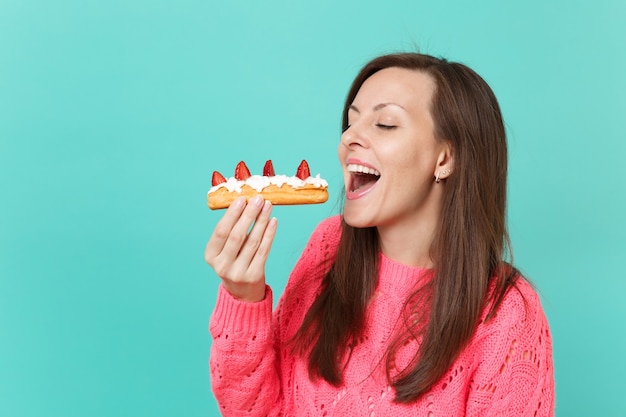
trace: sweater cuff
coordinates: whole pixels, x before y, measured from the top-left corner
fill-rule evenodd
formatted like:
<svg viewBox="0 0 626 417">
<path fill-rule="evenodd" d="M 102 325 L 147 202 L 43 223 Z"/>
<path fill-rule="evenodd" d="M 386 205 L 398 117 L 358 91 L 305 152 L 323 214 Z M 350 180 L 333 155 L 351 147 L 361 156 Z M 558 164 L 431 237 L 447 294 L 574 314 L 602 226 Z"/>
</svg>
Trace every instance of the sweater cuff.
<svg viewBox="0 0 626 417">
<path fill-rule="evenodd" d="M 271 323 L 272 315 L 273 295 L 270 287 L 266 285 L 266 291 L 265 298 L 258 302 L 248 302 L 235 299 L 220 283 L 218 291 L 217 300 L 210 322 L 210 332 L 214 337 L 226 331 L 238 334 L 256 334 L 260 328 L 269 328 Z"/>
</svg>

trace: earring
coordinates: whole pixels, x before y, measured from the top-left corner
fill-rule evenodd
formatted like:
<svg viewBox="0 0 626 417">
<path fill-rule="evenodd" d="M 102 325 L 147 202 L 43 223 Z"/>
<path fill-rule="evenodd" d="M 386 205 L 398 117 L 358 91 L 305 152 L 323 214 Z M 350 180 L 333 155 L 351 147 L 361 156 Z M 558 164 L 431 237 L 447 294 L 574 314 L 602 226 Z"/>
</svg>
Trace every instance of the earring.
<svg viewBox="0 0 626 417">
<path fill-rule="evenodd" d="M 436 183 L 440 183 L 440 175 L 448 175 L 450 172 L 451 171 L 447 169 L 440 172 L 437 172 L 435 180 Z"/>
</svg>

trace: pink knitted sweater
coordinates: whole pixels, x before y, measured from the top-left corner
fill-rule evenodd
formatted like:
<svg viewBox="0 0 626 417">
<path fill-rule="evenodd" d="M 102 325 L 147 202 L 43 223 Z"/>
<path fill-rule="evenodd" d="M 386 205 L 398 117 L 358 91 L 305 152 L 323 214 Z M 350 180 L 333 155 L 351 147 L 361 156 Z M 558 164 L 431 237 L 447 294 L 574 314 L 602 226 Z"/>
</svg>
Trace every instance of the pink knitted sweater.
<svg viewBox="0 0 626 417">
<path fill-rule="evenodd" d="M 537 295 L 526 281 L 518 279 L 517 290 L 509 291 L 494 318 L 479 325 L 470 343 L 428 395 L 411 404 L 394 403 L 394 391 L 387 380 L 385 370 L 385 353 L 390 339 L 396 334 L 403 303 L 418 282 L 429 278 L 429 271 L 399 264 L 381 254 L 379 283 L 368 311 L 365 331 L 358 344 L 352 348 L 350 359 L 344 370 L 344 384 L 338 388 L 320 380 L 311 380 L 308 375 L 306 359 L 292 355 L 286 343 L 298 329 L 334 256 L 340 233 L 340 219 L 336 216 L 323 221 L 316 229 L 294 269 L 276 310 L 272 313 L 272 293 L 268 286 L 266 299 L 257 303 L 248 303 L 235 300 L 220 285 L 217 302 L 210 323 L 210 331 L 213 337 L 210 361 L 212 388 L 224 416 L 422 416 L 426 417 L 473 416 L 552 416 L 554 407 L 554 385 L 550 331 Z M 394 359 L 399 370 L 407 364 L 418 347 L 418 340 L 404 346 Z"/>
</svg>

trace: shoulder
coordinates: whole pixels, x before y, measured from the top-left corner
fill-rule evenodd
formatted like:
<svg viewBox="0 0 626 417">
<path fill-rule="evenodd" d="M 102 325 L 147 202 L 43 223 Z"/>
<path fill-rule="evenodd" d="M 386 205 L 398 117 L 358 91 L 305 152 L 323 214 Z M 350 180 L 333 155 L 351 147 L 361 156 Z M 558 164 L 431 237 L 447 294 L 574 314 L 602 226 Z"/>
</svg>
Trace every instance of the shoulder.
<svg viewBox="0 0 626 417">
<path fill-rule="evenodd" d="M 554 384 L 552 352 L 552 340 L 547 320 L 540 302 L 540 298 L 533 286 L 520 275 L 505 295 L 493 316 L 486 320 L 484 315 L 471 342 L 466 351 L 472 364 L 470 395 L 468 402 L 468 410 L 472 409 L 472 415 L 534 415 L 552 415 L 549 411 L 553 405 L 554 395 Z"/>
<path fill-rule="evenodd" d="M 487 319 L 487 312 L 489 308 L 484 312 L 474 338 L 475 343 L 488 351 L 492 349 L 499 351 L 503 346 L 534 347 L 545 350 L 547 354 L 551 354 L 551 337 L 548 322 L 542 306 L 540 298 L 534 287 L 521 274 L 508 290 L 494 314 Z"/>
<path fill-rule="evenodd" d="M 311 239 L 318 239 L 325 240 L 329 239 L 338 241 L 341 234 L 342 225 L 341 227 L 342 220 L 340 215 L 336 215 L 324 219 L 318 224 L 312 234 Z"/>
<path fill-rule="evenodd" d="M 310 238 L 308 246 L 314 246 L 328 252 L 324 258 L 333 257 L 340 240 L 342 228 L 342 222 L 340 214 L 330 217 L 323 220 L 317 225 Z"/>
<path fill-rule="evenodd" d="M 341 232 L 341 218 L 337 215 L 323 220 L 317 225 L 312 234 L 298 261 L 291 272 L 287 285 L 281 297 L 276 311 L 277 329 L 281 340 L 285 342 L 293 337 L 313 301 L 319 293 L 323 279 L 331 267 L 334 261 Z"/>
<path fill-rule="evenodd" d="M 325 219 L 320 222 L 313 231 L 307 244 L 303 251 L 297 264 L 292 272 L 292 280 L 297 278 L 301 279 L 318 278 L 326 273 L 330 266 L 334 261 L 341 234 L 341 217 L 337 215 Z"/>
<path fill-rule="evenodd" d="M 507 291 L 496 311 L 494 318 L 494 322 L 509 323 L 512 325 L 530 322 L 534 322 L 541 319 L 544 315 L 540 297 L 530 282 L 522 275 L 518 275 L 514 282 Z"/>
<path fill-rule="evenodd" d="M 338 215 L 323 219 L 316 227 L 311 235 L 308 243 L 304 250 L 303 256 L 308 255 L 312 252 L 319 256 L 324 260 L 333 259 L 341 236 L 341 232 L 342 228 L 341 223 L 341 217 Z"/>
</svg>

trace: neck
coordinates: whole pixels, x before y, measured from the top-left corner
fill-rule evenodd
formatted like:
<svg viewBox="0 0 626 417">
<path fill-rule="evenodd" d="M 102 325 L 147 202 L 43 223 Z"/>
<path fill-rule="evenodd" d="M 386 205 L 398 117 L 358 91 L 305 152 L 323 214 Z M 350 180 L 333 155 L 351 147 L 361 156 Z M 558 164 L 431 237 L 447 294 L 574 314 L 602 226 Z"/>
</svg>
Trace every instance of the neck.
<svg viewBox="0 0 626 417">
<path fill-rule="evenodd" d="M 400 230 L 379 226 L 378 229 L 381 247 L 382 252 L 389 258 L 395 261 L 408 266 L 424 268 L 433 268 L 433 263 L 430 254 L 430 249 L 433 238 L 433 230 L 426 230 L 419 228 Z"/>
<path fill-rule="evenodd" d="M 435 236 L 437 226 L 439 219 L 439 214 L 440 204 L 434 204 L 412 217 L 399 222 L 394 222 L 387 225 L 380 225 L 377 227 L 382 251 L 387 257 L 395 261 L 412 267 L 433 268 L 433 262 L 430 256 L 431 245 Z"/>
</svg>

